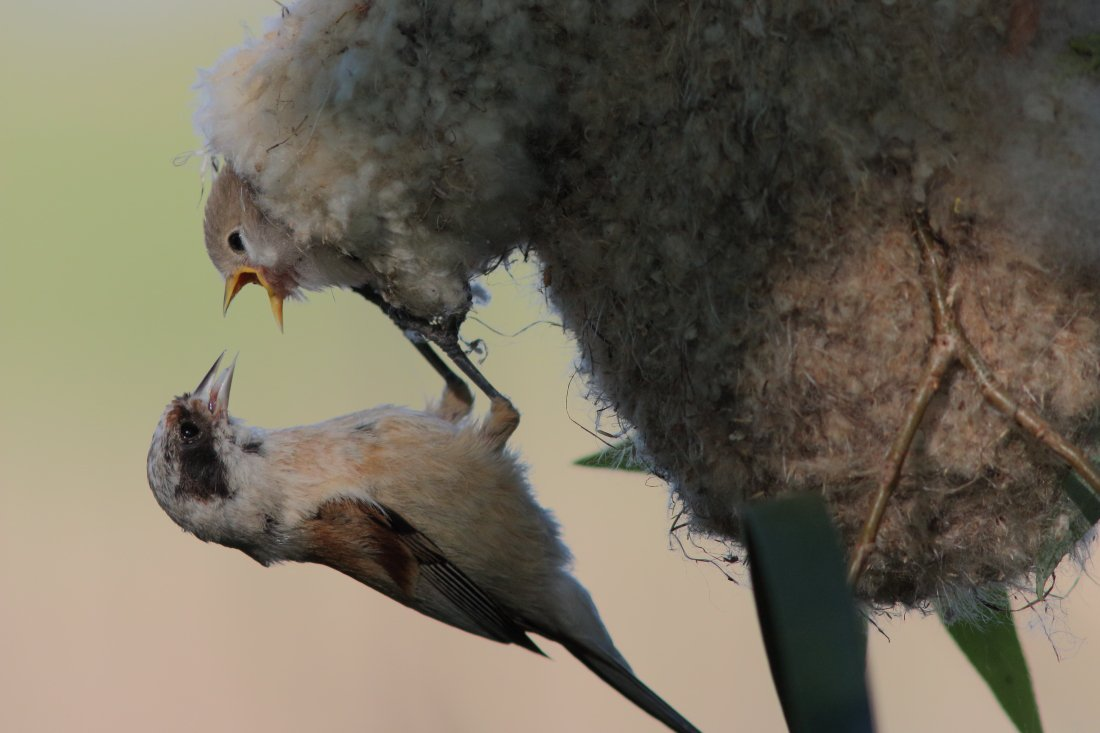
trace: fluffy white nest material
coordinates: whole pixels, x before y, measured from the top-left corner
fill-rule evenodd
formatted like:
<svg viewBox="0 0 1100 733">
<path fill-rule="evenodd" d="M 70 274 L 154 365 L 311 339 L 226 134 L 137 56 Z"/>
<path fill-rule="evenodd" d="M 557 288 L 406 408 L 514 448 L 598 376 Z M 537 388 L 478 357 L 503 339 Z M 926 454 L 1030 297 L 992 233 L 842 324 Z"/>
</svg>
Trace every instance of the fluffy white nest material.
<svg viewBox="0 0 1100 733">
<path fill-rule="evenodd" d="M 1100 405 L 1100 308 L 1094 276 L 1100 263 L 1100 41 L 1092 57 L 1087 34 L 1100 31 L 1100 5 L 1089 0 L 670 1 L 325 2 L 294 3 L 264 36 L 227 55 L 204 79 L 199 121 L 212 153 L 225 156 L 261 191 L 264 205 L 304 239 L 371 239 L 422 314 L 462 311 L 466 280 L 513 247 L 529 243 L 548 268 L 549 293 L 578 342 L 598 395 L 635 427 L 653 464 L 670 480 L 702 530 L 736 539 L 739 506 L 745 499 L 804 489 L 825 494 L 849 543 L 864 520 L 886 449 L 897 433 L 927 355 L 932 322 L 908 219 L 921 206 L 944 238 L 960 323 L 1013 394 L 1068 436 L 1081 439 Z M 1060 497 L 1061 464 L 984 402 L 974 382 L 956 369 L 929 410 L 859 590 L 869 600 L 910 604 L 1020 579 L 1068 547 L 1081 530 L 1079 514 Z M 432 278 L 449 281 L 444 297 L 424 297 L 422 285 Z"/>
<path fill-rule="evenodd" d="M 288 224 L 303 247 L 360 240 L 374 242 L 372 264 L 400 297 L 398 304 L 421 316 L 449 314 L 468 308 L 468 280 L 489 267 L 524 237 L 540 179 L 527 151 L 527 137 L 553 88 L 540 59 L 529 52 L 533 30 L 526 15 L 512 15 L 510 4 L 370 2 L 300 2 L 269 23 L 264 34 L 227 53 L 200 81 L 201 102 L 196 121 L 212 154 L 226 157 L 260 193 L 259 202 L 269 216 Z"/>
</svg>

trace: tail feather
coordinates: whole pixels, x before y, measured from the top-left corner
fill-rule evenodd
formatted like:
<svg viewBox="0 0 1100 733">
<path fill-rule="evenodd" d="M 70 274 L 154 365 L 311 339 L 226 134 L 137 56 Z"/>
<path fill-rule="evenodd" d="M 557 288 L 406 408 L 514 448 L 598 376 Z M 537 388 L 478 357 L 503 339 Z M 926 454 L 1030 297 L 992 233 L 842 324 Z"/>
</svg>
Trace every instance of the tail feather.
<svg viewBox="0 0 1100 733">
<path fill-rule="evenodd" d="M 581 642 L 557 639 L 563 646 L 595 674 L 640 708 L 677 733 L 701 733 L 698 729 L 642 682 L 621 662 L 598 650 L 590 648 Z"/>
</svg>

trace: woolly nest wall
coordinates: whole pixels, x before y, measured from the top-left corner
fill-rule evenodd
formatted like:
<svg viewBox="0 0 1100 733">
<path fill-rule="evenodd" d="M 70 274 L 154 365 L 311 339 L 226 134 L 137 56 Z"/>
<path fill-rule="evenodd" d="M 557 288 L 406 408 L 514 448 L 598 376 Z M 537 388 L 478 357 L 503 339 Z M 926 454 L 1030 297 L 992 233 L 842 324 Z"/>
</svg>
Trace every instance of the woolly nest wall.
<svg viewBox="0 0 1100 733">
<path fill-rule="evenodd" d="M 408 293 L 408 300 L 451 313 L 469 308 L 467 282 L 518 246 L 535 253 L 545 269 L 546 292 L 576 340 L 597 401 L 610 406 L 632 427 L 645 457 L 684 503 L 696 530 L 735 542 L 740 536 L 738 509 L 747 500 L 809 490 L 825 495 L 848 548 L 854 548 L 888 464 L 887 453 L 912 412 L 914 393 L 928 380 L 930 397 L 856 591 L 872 604 L 911 606 L 1019 582 L 1070 549 L 1086 527 L 1059 487 L 1067 466 L 1040 438 L 1055 432 L 1087 454 L 1100 396 L 1100 73 L 1100 5 L 1089 0 L 774 0 L 402 2 L 320 2 L 299 2 L 203 76 L 199 123 L 211 154 L 231 159 L 304 244 L 353 236 L 360 214 L 381 222 L 371 246 L 388 262 L 431 260 L 439 291 L 462 295 L 434 301 Z M 926 380 L 936 341 L 932 304 L 937 298 L 1015 407 L 996 409 L 971 369 L 954 362 Z M 1047 428 L 1028 432 L 1012 416 L 1017 408 L 1042 417 Z M 392 302 L 407 297 L 398 277 L 382 290 Z M 495 220 L 513 235 L 487 238 Z M 933 267 L 942 273 L 941 293 L 930 280 Z"/>
</svg>

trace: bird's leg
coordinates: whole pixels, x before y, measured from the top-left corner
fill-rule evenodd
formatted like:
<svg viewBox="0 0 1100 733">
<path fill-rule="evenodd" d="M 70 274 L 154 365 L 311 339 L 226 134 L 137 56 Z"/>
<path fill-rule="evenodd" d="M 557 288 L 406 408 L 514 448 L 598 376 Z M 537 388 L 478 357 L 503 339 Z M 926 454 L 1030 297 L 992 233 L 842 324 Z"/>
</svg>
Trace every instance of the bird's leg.
<svg viewBox="0 0 1100 733">
<path fill-rule="evenodd" d="M 462 348 L 458 338 L 458 325 L 461 321 L 455 321 L 453 328 L 444 328 L 437 332 L 438 336 L 435 341 L 444 352 L 491 400 L 490 414 L 482 428 L 482 433 L 496 449 L 501 450 L 519 425 L 520 415 L 510 400 L 495 389 L 472 362 Z"/>
<path fill-rule="evenodd" d="M 413 345 L 444 380 L 445 386 L 441 401 L 436 411 L 439 416 L 451 422 L 457 422 L 464 418 L 470 413 L 473 402 L 473 396 L 467 384 L 449 368 L 427 342 L 417 332 L 405 331 L 405 335 Z"/>
<path fill-rule="evenodd" d="M 416 317 L 404 310 L 387 303 L 371 285 L 363 285 L 352 290 L 380 308 L 406 335 L 421 354 L 444 379 L 447 385 L 441 410 L 454 403 L 472 404 L 472 398 L 468 387 L 438 356 L 427 341 L 435 343 L 468 378 L 492 400 L 493 408 L 490 418 L 490 424 L 495 422 L 493 415 L 501 415 L 500 427 L 496 432 L 503 436 L 502 441 L 506 441 L 518 424 L 519 415 L 510 400 L 493 387 L 462 349 L 458 336 L 463 316 L 457 316 L 435 322 Z M 512 415 L 507 420 L 502 418 L 506 415 Z M 469 412 L 468 406 L 461 416 Z"/>
<path fill-rule="evenodd" d="M 439 338 L 432 339 L 460 370 L 487 396 L 495 402 L 499 400 L 508 401 L 482 374 L 478 368 L 473 364 L 459 343 L 456 329 L 452 332 L 448 331 L 440 333 Z"/>
<path fill-rule="evenodd" d="M 482 427 L 482 435 L 498 450 L 502 450 L 510 437 L 519 425 L 520 415 L 509 400 L 503 397 L 493 398 L 489 416 Z"/>
<path fill-rule="evenodd" d="M 471 392 L 465 382 L 448 367 L 419 333 L 406 330 L 405 334 L 417 349 L 444 379 L 446 383 L 443 397 L 437 412 L 442 418 L 455 422 L 469 415 L 473 399 Z M 482 427 L 482 433 L 496 449 L 502 449 L 519 424 L 520 415 L 509 400 L 498 393 L 486 381 L 485 385 L 495 394 L 486 393 L 491 397 L 491 407 L 489 416 Z M 455 359 L 461 368 L 463 361 L 480 377 L 480 372 L 472 365 L 464 352 L 459 348 L 458 353 L 462 360 Z"/>
<path fill-rule="evenodd" d="M 413 319 L 384 301 L 378 292 L 369 286 L 365 285 L 352 290 L 376 305 L 402 329 L 405 336 L 431 366 L 444 380 L 445 386 L 441 401 L 435 412 L 442 418 L 452 422 L 457 422 L 469 414 L 473 401 L 472 393 L 467 385 L 439 356 L 425 339 L 417 325 L 413 323 Z"/>
</svg>

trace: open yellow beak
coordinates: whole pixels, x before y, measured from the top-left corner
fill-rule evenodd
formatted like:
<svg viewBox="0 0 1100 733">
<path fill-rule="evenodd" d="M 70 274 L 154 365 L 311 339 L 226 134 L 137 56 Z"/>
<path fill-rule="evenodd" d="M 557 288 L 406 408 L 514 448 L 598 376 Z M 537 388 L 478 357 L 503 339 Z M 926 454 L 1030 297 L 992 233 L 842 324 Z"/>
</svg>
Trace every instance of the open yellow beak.
<svg viewBox="0 0 1100 733">
<path fill-rule="evenodd" d="M 230 304 L 239 291 L 249 283 L 254 283 L 263 287 L 267 292 L 273 315 L 278 324 L 281 332 L 283 328 L 283 305 L 284 297 L 277 293 L 261 271 L 255 268 L 247 266 L 241 266 L 226 278 L 223 305 L 223 316 Z"/>
</svg>

